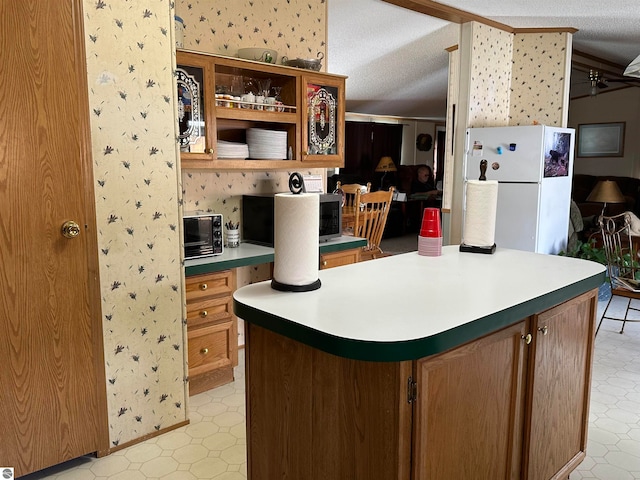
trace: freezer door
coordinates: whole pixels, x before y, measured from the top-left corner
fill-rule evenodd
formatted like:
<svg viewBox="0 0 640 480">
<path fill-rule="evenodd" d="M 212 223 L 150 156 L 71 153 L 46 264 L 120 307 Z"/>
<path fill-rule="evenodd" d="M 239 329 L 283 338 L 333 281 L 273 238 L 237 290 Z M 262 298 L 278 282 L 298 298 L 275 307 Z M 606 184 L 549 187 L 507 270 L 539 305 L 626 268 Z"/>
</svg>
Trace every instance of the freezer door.
<svg viewBox="0 0 640 480">
<path fill-rule="evenodd" d="M 544 146 L 543 137 L 544 128 L 541 124 L 536 126 L 526 126 L 473 128 L 467 129 L 467 146 L 465 158 L 465 179 L 477 180 L 480 173 L 480 161 L 485 158 L 488 163 L 486 176 L 488 180 L 515 182 L 539 182 L 542 178 L 544 163 L 543 150 Z"/>
<path fill-rule="evenodd" d="M 540 195 L 540 184 L 499 183 L 496 217 L 495 244 L 499 247 L 536 252 L 537 244 Z"/>
</svg>

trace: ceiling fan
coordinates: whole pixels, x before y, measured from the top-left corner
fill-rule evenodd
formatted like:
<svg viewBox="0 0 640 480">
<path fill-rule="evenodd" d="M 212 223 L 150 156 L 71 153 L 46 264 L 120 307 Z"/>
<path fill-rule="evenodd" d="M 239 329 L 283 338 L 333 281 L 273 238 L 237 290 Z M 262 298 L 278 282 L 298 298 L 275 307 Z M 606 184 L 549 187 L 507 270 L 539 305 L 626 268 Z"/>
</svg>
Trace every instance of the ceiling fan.
<svg viewBox="0 0 640 480">
<path fill-rule="evenodd" d="M 589 72 L 590 94 L 592 97 L 598 94 L 599 89 L 601 89 L 609 87 L 609 83 L 625 83 L 629 84 L 636 83 L 640 82 L 640 78 L 622 78 L 616 79 L 610 78 L 608 79 L 602 76 L 602 75 L 598 70 L 591 69 Z M 639 71 L 637 75 L 640 75 L 640 65 L 635 68 Z M 631 65 L 626 69 L 629 70 Z M 625 70 L 625 75 L 629 75 L 626 72 Z"/>
</svg>

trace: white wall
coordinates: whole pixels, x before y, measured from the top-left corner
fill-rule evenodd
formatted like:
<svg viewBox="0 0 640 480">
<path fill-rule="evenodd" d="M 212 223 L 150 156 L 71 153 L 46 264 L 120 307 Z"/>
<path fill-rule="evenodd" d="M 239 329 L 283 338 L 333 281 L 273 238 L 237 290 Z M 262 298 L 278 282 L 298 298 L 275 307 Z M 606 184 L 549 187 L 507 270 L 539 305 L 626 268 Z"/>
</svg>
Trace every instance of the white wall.
<svg viewBox="0 0 640 480">
<path fill-rule="evenodd" d="M 574 174 L 610 175 L 635 177 L 640 179 L 640 88 L 631 87 L 608 92 L 601 92 L 597 96 L 578 99 L 570 101 L 568 126 L 577 130 L 579 124 L 618 122 L 626 122 L 625 128 L 624 157 L 592 158 L 574 158 Z"/>
<path fill-rule="evenodd" d="M 434 159 L 434 147 L 436 139 L 435 130 L 436 124 L 432 122 L 415 120 L 417 121 L 403 121 L 404 126 L 403 133 L 403 141 L 402 160 L 401 164 L 407 165 L 429 164 L 433 169 Z M 432 138 L 432 145 L 430 150 L 426 151 L 417 150 L 416 145 L 417 136 L 421 134 L 429 134 Z"/>
</svg>

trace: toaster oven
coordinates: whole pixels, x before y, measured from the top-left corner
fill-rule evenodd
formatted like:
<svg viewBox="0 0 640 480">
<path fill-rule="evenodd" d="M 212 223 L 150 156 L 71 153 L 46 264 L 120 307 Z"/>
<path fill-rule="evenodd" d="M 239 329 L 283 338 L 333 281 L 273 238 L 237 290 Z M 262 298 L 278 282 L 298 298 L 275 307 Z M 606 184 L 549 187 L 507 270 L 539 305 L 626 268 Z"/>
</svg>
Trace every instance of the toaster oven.
<svg viewBox="0 0 640 480">
<path fill-rule="evenodd" d="M 192 211 L 184 213 L 183 217 L 184 237 L 184 249 L 185 259 L 205 257 L 209 256 L 222 254 L 224 250 L 223 243 L 223 216 L 220 214 L 211 213 L 203 211 Z"/>
</svg>

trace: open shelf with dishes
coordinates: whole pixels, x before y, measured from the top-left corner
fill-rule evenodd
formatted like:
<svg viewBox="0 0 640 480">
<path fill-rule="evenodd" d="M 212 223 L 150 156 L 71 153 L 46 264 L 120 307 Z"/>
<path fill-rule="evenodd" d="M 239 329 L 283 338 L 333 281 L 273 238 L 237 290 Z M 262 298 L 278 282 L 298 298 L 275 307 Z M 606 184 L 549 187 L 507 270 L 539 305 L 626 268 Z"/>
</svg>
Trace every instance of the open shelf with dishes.
<svg viewBox="0 0 640 480">
<path fill-rule="evenodd" d="M 179 134 L 182 168 L 224 170 L 266 170 L 320 167 L 325 168 L 344 166 L 344 91 L 346 77 L 254 61 L 188 51 L 178 49 L 176 78 L 177 82 Z"/>
</svg>

